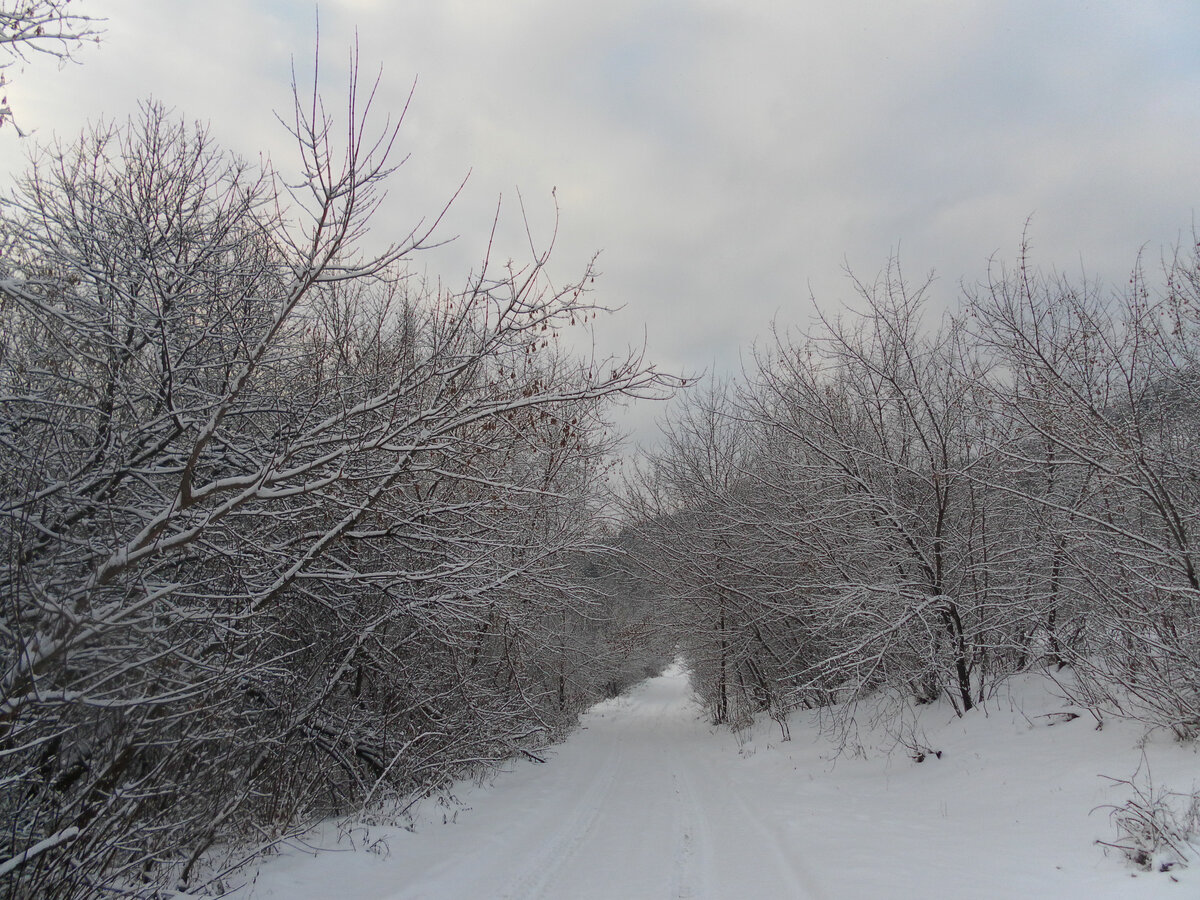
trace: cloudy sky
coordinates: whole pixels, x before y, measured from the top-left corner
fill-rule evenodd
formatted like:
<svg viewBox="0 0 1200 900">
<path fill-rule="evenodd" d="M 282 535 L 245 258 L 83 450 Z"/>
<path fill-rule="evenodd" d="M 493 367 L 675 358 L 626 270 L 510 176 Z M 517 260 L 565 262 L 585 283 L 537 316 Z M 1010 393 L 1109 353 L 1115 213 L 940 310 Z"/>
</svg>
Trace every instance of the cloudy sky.
<svg viewBox="0 0 1200 900">
<path fill-rule="evenodd" d="M 1121 2 L 1037 0 L 588 0 L 321 0 L 321 48 L 328 95 L 338 96 L 356 29 L 365 70 L 384 67 L 379 107 L 397 111 L 416 82 L 400 145 L 410 159 L 396 177 L 376 233 L 398 232 L 437 210 L 469 172 L 470 177 L 442 232 L 458 240 L 416 265 L 457 282 L 480 256 L 498 200 L 502 203 L 504 254 L 521 258 L 519 191 L 537 239 L 548 239 L 557 201 L 561 220 L 552 273 L 567 281 L 599 250 L 598 300 L 623 309 L 598 326 L 597 341 L 612 351 L 645 341 L 651 358 L 672 371 L 731 373 L 773 320 L 798 326 L 850 299 L 844 267 L 870 279 L 896 250 L 910 275 L 937 272 L 936 301 L 952 306 L 960 283 L 982 279 L 990 258 L 1013 260 L 1026 220 L 1036 262 L 1121 282 L 1139 249 L 1152 261 L 1179 241 L 1190 242 L 1200 192 L 1200 5 L 1193 0 Z M 288 109 L 290 60 L 308 78 L 315 32 L 315 6 L 290 0 L 80 0 L 77 8 L 108 18 L 105 41 L 80 53 L 80 66 L 31 65 L 13 75 L 8 97 L 36 139 L 77 132 L 88 118 L 125 116 L 149 95 L 210 126 L 222 144 L 248 158 L 266 151 L 284 171 L 295 159 L 272 111 Z M 0 131 L 0 172 L 17 172 L 30 143 Z M 648 439 L 650 410 L 631 412 L 627 426 Z"/>
</svg>

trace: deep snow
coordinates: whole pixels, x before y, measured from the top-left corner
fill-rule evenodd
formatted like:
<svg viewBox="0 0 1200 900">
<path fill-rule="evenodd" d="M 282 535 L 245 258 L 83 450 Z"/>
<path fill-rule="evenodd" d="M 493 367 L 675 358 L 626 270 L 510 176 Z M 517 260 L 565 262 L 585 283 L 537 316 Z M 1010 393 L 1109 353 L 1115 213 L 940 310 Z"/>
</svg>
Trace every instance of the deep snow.
<svg viewBox="0 0 1200 900">
<path fill-rule="evenodd" d="M 1064 705 L 1037 677 L 1018 680 L 984 712 L 956 718 L 948 708 L 926 707 L 906 736 L 942 753 L 917 764 L 902 745 L 889 755 L 878 748 L 895 743 L 896 726 L 862 727 L 841 756 L 817 730 L 814 712 L 791 716 L 792 742 L 781 742 L 778 726 L 767 720 L 736 735 L 708 725 L 678 665 L 587 713 L 578 732 L 548 754 L 548 763 L 516 762 L 491 785 L 460 784 L 447 804 L 427 801 L 416 817 L 415 830 L 330 822 L 297 845 L 263 863 L 251 883 L 233 896 L 246 900 L 474 900 L 480 898 L 825 898 L 1180 898 L 1200 896 L 1199 859 L 1190 870 L 1146 874 L 1093 842 L 1118 837 L 1103 805 L 1124 803 L 1131 790 L 1098 776 L 1131 777 L 1145 754 L 1154 781 L 1190 792 L 1200 785 L 1200 759 L 1193 748 L 1123 723 L 1106 722 L 1103 731 L 1089 715 L 1062 722 Z M 304 846 L 339 847 L 316 855 Z"/>
</svg>

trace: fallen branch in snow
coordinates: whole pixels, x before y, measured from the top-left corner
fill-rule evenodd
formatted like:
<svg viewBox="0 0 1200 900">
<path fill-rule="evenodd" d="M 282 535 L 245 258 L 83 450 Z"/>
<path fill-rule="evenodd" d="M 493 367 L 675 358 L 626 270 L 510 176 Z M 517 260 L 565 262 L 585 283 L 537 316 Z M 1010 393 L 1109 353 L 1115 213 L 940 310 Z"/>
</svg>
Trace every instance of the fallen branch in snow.
<svg viewBox="0 0 1200 900">
<path fill-rule="evenodd" d="M 1072 721 L 1079 718 L 1079 714 L 1074 712 L 1066 711 L 1055 711 L 1057 712 L 1046 713 L 1035 717 L 1038 718 L 1046 718 L 1050 720 L 1047 724 L 1048 727 Z"/>
</svg>

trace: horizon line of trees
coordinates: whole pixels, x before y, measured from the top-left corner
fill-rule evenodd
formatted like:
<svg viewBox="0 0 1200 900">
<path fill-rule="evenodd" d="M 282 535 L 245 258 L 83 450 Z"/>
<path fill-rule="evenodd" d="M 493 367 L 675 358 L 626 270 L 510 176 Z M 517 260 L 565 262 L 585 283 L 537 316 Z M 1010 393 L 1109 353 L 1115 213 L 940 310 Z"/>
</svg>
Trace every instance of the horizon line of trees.
<svg viewBox="0 0 1200 900">
<path fill-rule="evenodd" d="M 714 382 L 686 396 L 665 424 L 663 446 L 643 459 L 625 490 L 626 538 L 676 631 L 714 721 L 738 725 L 758 710 L 782 717 L 797 706 L 830 708 L 843 726 L 861 697 L 882 690 L 902 705 L 946 699 L 960 715 L 985 701 L 1004 678 L 1037 666 L 1072 670 L 1061 679 L 1074 698 L 1097 713 L 1131 716 L 1189 739 L 1200 733 L 1200 585 L 1196 542 L 1200 527 L 1200 245 L 1176 254 L 1152 283 L 1139 264 L 1122 290 L 1041 272 L 1023 254 L 1014 269 L 995 266 L 984 284 L 965 290 L 959 307 L 931 321 L 929 283 L 910 283 L 894 258 L 874 282 L 853 280 L 859 303 L 801 333 L 775 329 L 770 348 L 755 352 L 741 383 Z"/>
</svg>

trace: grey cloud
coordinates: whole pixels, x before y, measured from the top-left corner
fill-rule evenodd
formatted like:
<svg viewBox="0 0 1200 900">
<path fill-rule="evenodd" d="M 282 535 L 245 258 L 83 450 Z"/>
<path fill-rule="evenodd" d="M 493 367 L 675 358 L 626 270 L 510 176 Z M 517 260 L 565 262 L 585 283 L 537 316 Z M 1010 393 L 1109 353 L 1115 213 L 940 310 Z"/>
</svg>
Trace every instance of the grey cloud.
<svg viewBox="0 0 1200 900">
<path fill-rule="evenodd" d="M 470 169 L 471 181 L 445 223 L 461 239 L 422 264 L 458 279 L 481 255 L 498 195 L 505 195 L 501 255 L 525 254 L 514 189 L 519 186 L 539 240 L 552 231 L 555 192 L 562 214 L 555 277 L 573 278 L 595 250 L 603 250 L 598 299 L 625 309 L 597 330 L 615 349 L 647 339 L 651 356 L 674 368 L 737 370 L 741 353 L 775 316 L 802 325 L 813 314 L 809 291 L 828 309 L 848 295 L 843 263 L 871 275 L 898 246 L 909 272 L 938 269 L 940 295 L 949 303 L 958 278 L 980 279 L 992 254 L 1013 257 L 1027 215 L 1037 261 L 1071 270 L 1080 265 L 1119 281 L 1144 242 L 1155 252 L 1190 229 L 1200 173 L 1193 163 L 1200 132 L 1200 10 L 1188 2 L 1116 3 L 1032 2 L 784 3 L 767 0 L 616 0 L 611 3 L 328 0 L 321 5 L 323 63 L 335 83 L 357 26 L 366 69 L 386 65 L 379 106 L 396 110 L 420 76 L 401 144 L 413 156 L 395 181 L 380 236 L 408 227 L 417 214 L 435 212 Z M 110 42 L 78 68 L 41 74 L 26 95 L 44 127 L 70 132 L 100 111 L 121 114 L 152 92 L 193 116 L 211 118 L 222 141 L 249 156 L 266 147 L 285 166 L 291 155 L 269 111 L 287 103 L 288 57 L 307 67 L 312 41 L 312 9 L 285 2 L 92 2 L 112 19 Z M 12 146 L 2 146 L 0 164 L 15 167 Z"/>
</svg>

